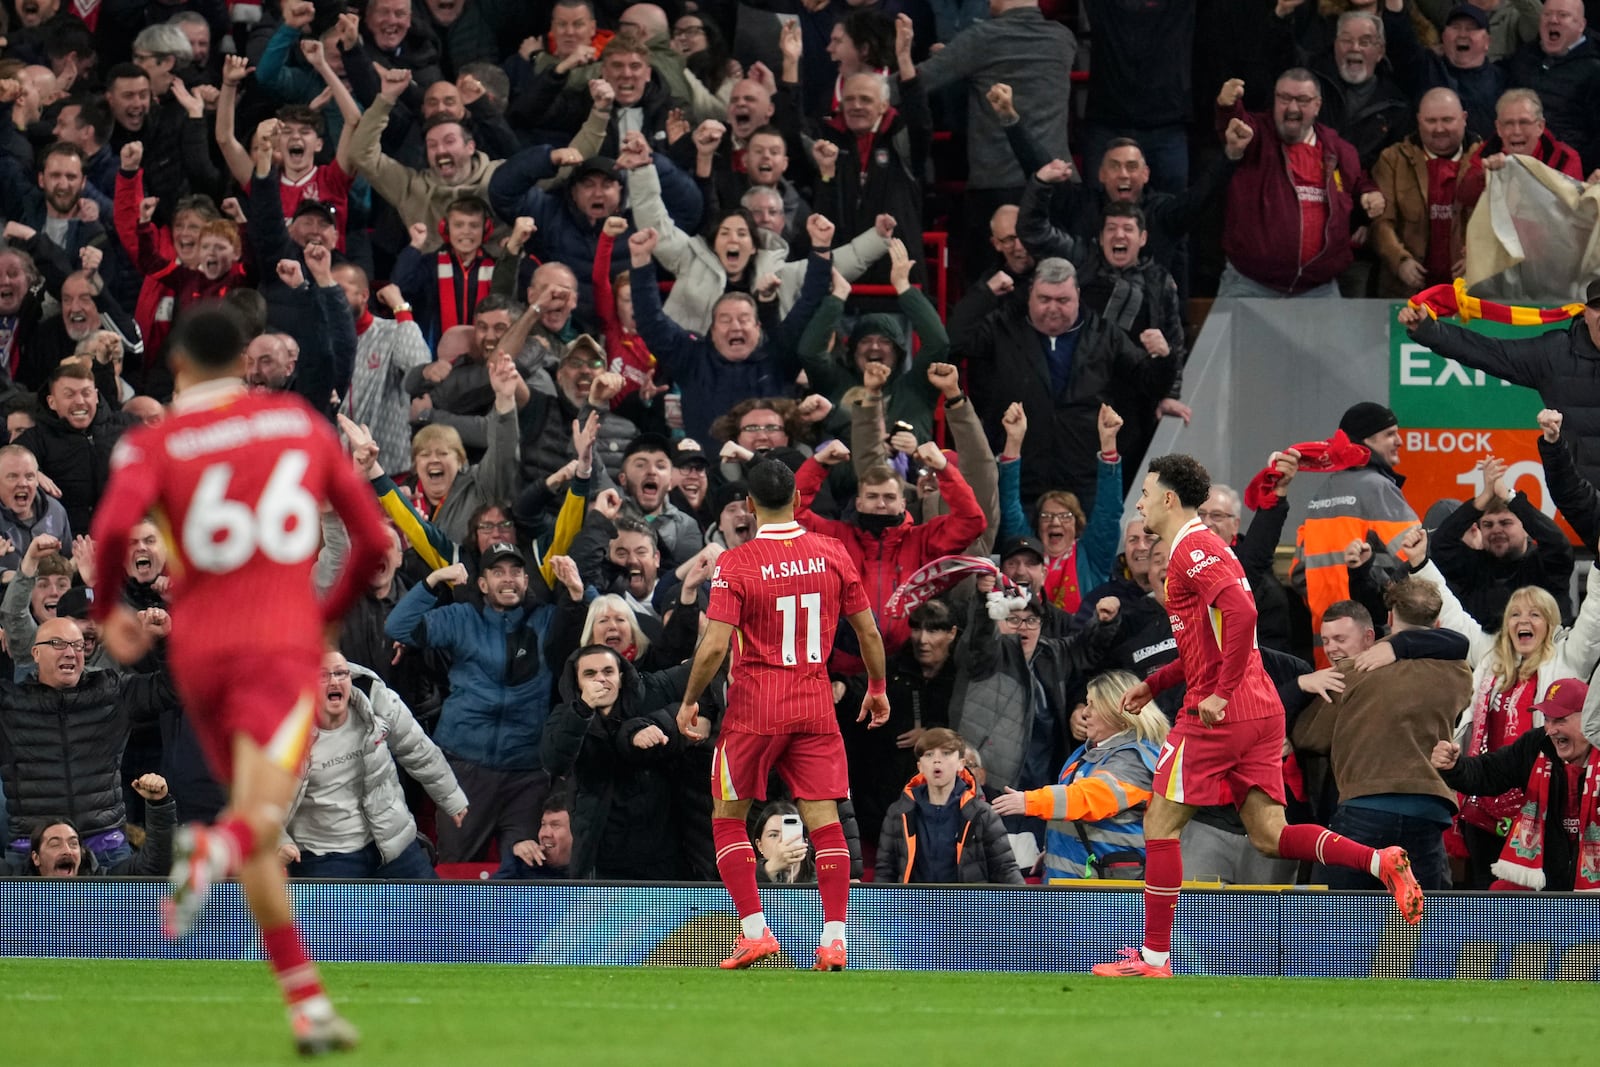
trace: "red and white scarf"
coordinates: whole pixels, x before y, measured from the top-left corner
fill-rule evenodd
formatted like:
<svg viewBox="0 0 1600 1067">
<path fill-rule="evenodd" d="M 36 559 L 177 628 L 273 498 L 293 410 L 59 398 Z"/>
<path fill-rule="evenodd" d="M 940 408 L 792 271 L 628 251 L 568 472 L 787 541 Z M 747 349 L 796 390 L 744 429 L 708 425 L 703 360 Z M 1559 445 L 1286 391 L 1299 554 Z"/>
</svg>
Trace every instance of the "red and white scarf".
<svg viewBox="0 0 1600 1067">
<path fill-rule="evenodd" d="M 495 262 L 480 250 L 470 264 L 462 265 L 448 246 L 437 254 L 437 267 L 441 333 L 457 325 L 470 324 L 477 304 L 490 295 Z M 466 284 L 469 278 L 475 278 L 475 284 Z"/>
<path fill-rule="evenodd" d="M 1528 889 L 1543 890 L 1546 886 L 1544 867 L 1546 819 L 1563 820 L 1565 811 L 1549 811 L 1551 776 L 1558 771 L 1548 755 L 1540 752 L 1524 793 L 1525 801 L 1514 822 L 1499 860 L 1490 869 L 1499 878 Z M 1576 891 L 1600 891 L 1600 822 L 1597 818 L 1597 792 L 1600 788 L 1600 748 L 1591 748 L 1584 762 L 1577 837 L 1577 862 L 1574 887 Z"/>
<path fill-rule="evenodd" d="M 1534 717 L 1525 711 L 1539 698 L 1537 675 L 1518 683 L 1504 693 L 1499 692 L 1499 678 L 1491 673 L 1480 684 L 1476 695 L 1470 740 L 1464 755 L 1471 757 L 1480 756 L 1504 747 L 1534 725 Z M 1461 820 L 1499 837 L 1524 804 L 1524 792 L 1518 788 L 1495 797 L 1460 797 Z M 1500 700 L 1504 713 L 1504 728 L 1500 737 L 1490 738 L 1489 731 L 1492 704 Z"/>
</svg>

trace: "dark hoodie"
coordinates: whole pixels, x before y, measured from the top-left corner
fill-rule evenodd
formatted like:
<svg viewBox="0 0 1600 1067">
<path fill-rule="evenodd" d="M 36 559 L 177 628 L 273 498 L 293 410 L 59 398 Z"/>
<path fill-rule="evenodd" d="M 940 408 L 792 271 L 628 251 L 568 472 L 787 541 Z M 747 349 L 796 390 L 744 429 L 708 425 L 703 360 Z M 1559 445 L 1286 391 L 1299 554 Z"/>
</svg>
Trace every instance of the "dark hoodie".
<svg viewBox="0 0 1600 1067">
<path fill-rule="evenodd" d="M 1003 823 L 980 793 L 970 772 L 962 769 L 948 803 L 938 809 L 929 803 L 927 780 L 920 774 L 910 780 L 901 796 L 885 816 L 876 860 L 875 877 L 876 882 L 933 882 L 1023 884 L 1023 878 L 1014 859 Z"/>
<path fill-rule="evenodd" d="M 89 531 L 94 507 L 98 502 L 108 480 L 110 455 L 122 432 L 137 421 L 132 417 L 111 409 L 102 389 L 95 415 L 88 428 L 77 430 L 45 405 L 38 424 L 22 433 L 16 443 L 28 448 L 36 457 L 41 471 L 52 479 L 61 490 L 61 498 L 71 529 L 84 533 Z"/>
<path fill-rule="evenodd" d="M 686 664 L 667 671 L 642 674 L 618 656 L 622 669 L 620 692 L 609 714 L 598 714 L 580 699 L 576 671 L 579 651 L 567 658 L 558 682 L 561 702 L 551 710 L 541 741 L 542 766 L 554 778 L 568 775 L 572 780 L 571 823 L 574 842 L 569 870 L 574 878 L 669 880 L 683 878 L 683 859 L 673 823 L 673 767 L 683 746 L 672 710 L 682 697 L 690 666 Z M 633 737 L 651 725 L 662 729 L 669 743 L 643 750 L 634 746 Z"/>
</svg>

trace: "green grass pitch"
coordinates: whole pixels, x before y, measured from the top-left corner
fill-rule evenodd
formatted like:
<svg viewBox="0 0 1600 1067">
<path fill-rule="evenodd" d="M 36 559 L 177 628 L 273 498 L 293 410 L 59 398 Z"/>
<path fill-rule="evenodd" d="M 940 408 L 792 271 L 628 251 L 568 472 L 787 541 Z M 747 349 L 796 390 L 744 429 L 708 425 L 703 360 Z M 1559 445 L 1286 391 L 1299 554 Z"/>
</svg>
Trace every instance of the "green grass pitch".
<svg viewBox="0 0 1600 1067">
<path fill-rule="evenodd" d="M 363 1048 L 330 1063 L 471 1066 L 482 1064 L 618 1065 L 939 1064 L 992 1067 L 1008 1064 L 1146 1064 L 1157 1067 L 1209 1064 L 1371 1065 L 1592 1064 L 1595 987 L 1588 983 L 1460 982 L 1276 979 L 1096 980 L 1081 974 L 754 971 L 739 973 L 677 968 L 564 968 L 525 966 L 334 964 L 323 969 L 330 993 L 363 1034 Z M 0 1019 L 4 1019 L 5 1062 L 20 1065 L 90 1064 L 99 1067 L 278 1064 L 295 1062 L 276 989 L 264 964 L 254 963 L 0 959 Z"/>
</svg>

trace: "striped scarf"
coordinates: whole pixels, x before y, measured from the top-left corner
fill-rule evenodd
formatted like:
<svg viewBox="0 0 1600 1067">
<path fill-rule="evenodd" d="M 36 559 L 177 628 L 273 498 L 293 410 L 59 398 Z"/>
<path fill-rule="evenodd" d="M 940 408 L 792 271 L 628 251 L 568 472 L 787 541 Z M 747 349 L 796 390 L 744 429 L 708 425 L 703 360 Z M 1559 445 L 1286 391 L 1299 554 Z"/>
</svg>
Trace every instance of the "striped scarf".
<svg viewBox="0 0 1600 1067">
<path fill-rule="evenodd" d="M 470 264 L 463 266 L 447 246 L 437 254 L 437 268 L 441 334 L 455 326 L 470 323 L 477 305 L 490 294 L 495 262 L 480 249 Z M 475 284 L 466 284 L 467 279 L 475 277 Z"/>
<path fill-rule="evenodd" d="M 1585 305 L 1579 303 L 1563 305 L 1557 308 L 1543 308 L 1502 304 L 1468 296 L 1466 280 L 1457 278 L 1452 285 L 1441 284 L 1426 289 L 1410 298 L 1409 306 L 1427 311 L 1434 318 L 1455 315 L 1464 323 L 1477 319 L 1519 326 L 1535 326 L 1565 322 L 1582 314 Z"/>
<path fill-rule="evenodd" d="M 1490 868 L 1496 876 L 1518 886 L 1536 890 L 1545 890 L 1544 853 L 1546 819 L 1563 820 L 1565 811 L 1550 811 L 1550 788 L 1552 773 L 1566 774 L 1565 768 L 1557 768 L 1547 754 L 1540 752 L 1524 792 L 1526 799 L 1509 833 L 1501 857 Z M 1600 821 L 1597 817 L 1597 792 L 1600 788 L 1600 749 L 1592 747 L 1585 759 L 1577 838 L 1577 864 L 1574 887 L 1576 891 L 1600 891 Z"/>
<path fill-rule="evenodd" d="M 1477 689 L 1470 738 L 1464 754 L 1470 757 L 1478 757 L 1501 748 L 1536 724 L 1530 706 L 1540 698 L 1537 675 L 1518 683 L 1502 694 L 1495 674 L 1489 671 Z M 1525 799 L 1522 790 L 1514 789 L 1494 797 L 1460 797 L 1460 819 L 1496 836 L 1504 836 L 1515 814 L 1522 808 Z M 1501 703 L 1506 724 L 1500 737 L 1490 738 L 1489 731 L 1492 705 L 1498 699 Z"/>
</svg>

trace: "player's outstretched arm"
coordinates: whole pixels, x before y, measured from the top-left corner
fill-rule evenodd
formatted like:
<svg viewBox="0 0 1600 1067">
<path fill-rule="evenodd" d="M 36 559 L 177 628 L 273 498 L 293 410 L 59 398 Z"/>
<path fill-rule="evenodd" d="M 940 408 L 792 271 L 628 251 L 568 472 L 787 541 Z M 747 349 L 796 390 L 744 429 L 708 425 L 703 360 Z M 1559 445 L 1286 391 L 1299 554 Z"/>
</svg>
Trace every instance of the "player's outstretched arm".
<svg viewBox="0 0 1600 1067">
<path fill-rule="evenodd" d="M 867 667 L 868 687 L 857 722 L 868 721 L 869 729 L 884 725 L 888 720 L 890 709 L 886 694 L 886 658 L 881 635 L 871 612 L 864 610 L 847 616 L 847 620 L 857 635 L 861 657 Z"/>
<path fill-rule="evenodd" d="M 680 734 L 691 740 L 702 740 L 706 735 L 697 723 L 701 718 L 698 713 L 698 699 L 721 667 L 726 656 L 733 630 L 729 623 L 714 620 L 708 622 L 695 654 L 691 671 L 677 715 L 677 723 Z M 881 673 L 881 647 L 880 643 L 880 677 Z"/>
</svg>

